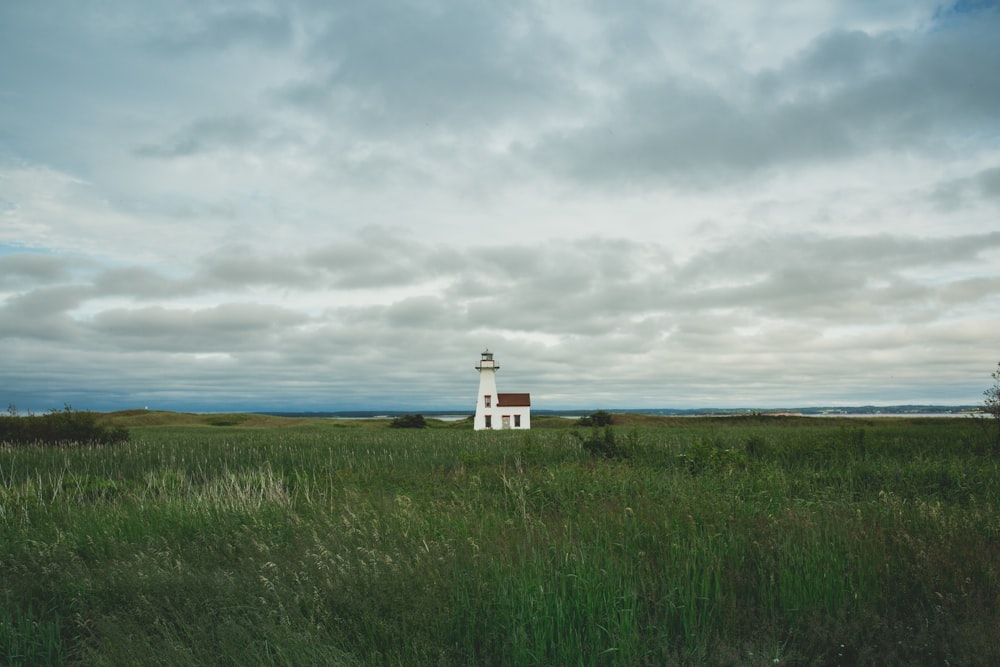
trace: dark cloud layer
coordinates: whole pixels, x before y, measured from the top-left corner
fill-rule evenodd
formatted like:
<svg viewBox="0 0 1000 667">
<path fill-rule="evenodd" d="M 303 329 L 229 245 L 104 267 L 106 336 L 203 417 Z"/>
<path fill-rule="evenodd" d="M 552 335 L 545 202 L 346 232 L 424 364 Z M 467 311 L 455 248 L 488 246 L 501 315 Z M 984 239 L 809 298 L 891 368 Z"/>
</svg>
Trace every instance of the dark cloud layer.
<svg viewBox="0 0 1000 667">
<path fill-rule="evenodd" d="M 777 68 L 736 78 L 734 87 L 721 88 L 672 72 L 629 90 L 606 112 L 600 122 L 545 138 L 532 152 L 534 158 L 589 182 L 666 180 L 675 185 L 711 185 L 750 172 L 848 159 L 874 151 L 935 151 L 961 127 L 963 133 L 994 132 L 1000 105 L 1000 87 L 996 86 L 1000 57 L 991 40 L 1000 28 L 1000 16 L 990 16 L 929 33 L 872 36 L 864 32 L 839 30 L 819 35 L 809 47 Z"/>
<path fill-rule="evenodd" d="M 444 388 L 481 345 L 505 349 L 524 381 L 553 382 L 563 372 L 602 382 L 638 378 L 636 387 L 667 402 L 682 400 L 675 373 L 684 379 L 684 360 L 729 365 L 727 382 L 745 382 L 777 363 L 806 375 L 849 386 L 865 382 L 846 361 L 879 366 L 879 356 L 925 345 L 916 330 L 934 331 L 939 349 L 957 349 L 968 342 L 967 324 L 949 324 L 949 312 L 967 316 L 996 311 L 1000 275 L 941 280 L 936 271 L 946 264 L 971 265 L 1000 247 L 1000 234 L 994 233 L 924 240 L 886 235 L 837 239 L 796 235 L 744 240 L 679 262 L 665 247 L 597 238 L 566 244 L 556 253 L 528 246 L 508 246 L 484 264 L 471 259 L 489 254 L 489 247 L 468 247 L 463 261 L 437 267 L 426 264 L 430 257 L 454 255 L 456 251 L 399 238 L 408 255 L 387 252 L 383 237 L 369 233 L 316 253 L 267 257 L 243 249 L 244 266 L 254 269 L 254 280 L 238 273 L 220 281 L 217 254 L 200 263 L 211 269 L 168 281 L 155 281 L 149 272 L 137 267 L 112 269 L 61 287 L 40 285 L 7 299 L 0 310 L 4 338 L 17 349 L 45 342 L 85 358 L 116 353 L 124 358 L 163 353 L 153 366 L 169 362 L 173 374 L 186 367 L 194 377 L 223 368 L 256 383 L 307 387 L 306 392 L 368 376 L 367 384 L 394 383 L 415 373 Z M 277 303 L 288 285 L 286 266 L 298 266 L 293 285 L 299 294 L 326 294 L 325 309 L 312 314 Z M 412 294 L 368 304 L 350 297 L 374 285 L 409 289 Z M 340 275 L 374 263 L 382 267 L 385 281 L 345 282 Z M 458 406 L 468 378 L 456 381 L 446 394 Z M 397 388 L 399 400 L 418 401 L 421 393 Z M 349 248 L 352 261 L 338 266 L 336 248 Z M 575 359 L 601 359 L 600 365 L 575 368 Z M 650 364 L 661 365 L 671 376 L 647 375 Z M 128 296 L 130 305 L 104 305 L 110 297 Z M 268 297 L 273 303 L 245 301 L 250 293 Z M 707 388 L 720 369 L 698 380 Z M 490 285 L 487 291 L 467 290 L 469 283 Z M 831 338 L 831 331 L 852 327 L 859 329 Z M 193 296 L 210 305 L 181 305 Z M 14 255 L 5 264 L 20 265 L 25 257 Z"/>
</svg>

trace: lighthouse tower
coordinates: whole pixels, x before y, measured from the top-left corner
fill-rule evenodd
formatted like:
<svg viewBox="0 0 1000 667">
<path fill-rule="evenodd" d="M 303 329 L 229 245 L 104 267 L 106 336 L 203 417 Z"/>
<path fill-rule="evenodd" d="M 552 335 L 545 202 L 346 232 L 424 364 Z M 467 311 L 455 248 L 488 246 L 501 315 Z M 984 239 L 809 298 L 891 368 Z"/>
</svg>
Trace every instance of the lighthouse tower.
<svg viewBox="0 0 1000 667">
<path fill-rule="evenodd" d="M 479 364 L 475 367 L 480 375 L 480 379 L 474 421 L 474 430 L 497 429 L 530 429 L 530 393 L 498 393 L 496 385 L 496 371 L 500 368 L 488 349 L 482 353 Z"/>
<path fill-rule="evenodd" d="M 481 353 L 481 359 L 476 368 L 480 375 L 479 390 L 477 400 L 476 412 L 474 420 L 474 430 L 479 430 L 495 428 L 500 426 L 492 424 L 493 410 L 497 403 L 498 399 L 496 384 L 496 372 L 500 367 L 493 358 L 493 353 L 488 350 Z"/>
</svg>

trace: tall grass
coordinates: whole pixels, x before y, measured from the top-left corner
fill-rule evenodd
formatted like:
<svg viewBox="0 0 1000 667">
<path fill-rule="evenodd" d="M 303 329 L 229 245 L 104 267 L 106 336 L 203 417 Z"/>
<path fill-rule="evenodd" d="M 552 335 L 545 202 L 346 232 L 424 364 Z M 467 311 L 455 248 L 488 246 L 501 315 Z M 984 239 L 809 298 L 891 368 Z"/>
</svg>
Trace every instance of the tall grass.
<svg viewBox="0 0 1000 667">
<path fill-rule="evenodd" d="M 1000 658 L 1000 524 L 998 466 L 971 420 L 906 421 L 686 420 L 661 428 L 614 428 L 615 457 L 592 454 L 570 431 L 490 432 L 323 427 L 161 426 L 133 429 L 131 441 L 116 447 L 0 449 L 0 664 L 584 664 L 997 664 Z"/>
</svg>

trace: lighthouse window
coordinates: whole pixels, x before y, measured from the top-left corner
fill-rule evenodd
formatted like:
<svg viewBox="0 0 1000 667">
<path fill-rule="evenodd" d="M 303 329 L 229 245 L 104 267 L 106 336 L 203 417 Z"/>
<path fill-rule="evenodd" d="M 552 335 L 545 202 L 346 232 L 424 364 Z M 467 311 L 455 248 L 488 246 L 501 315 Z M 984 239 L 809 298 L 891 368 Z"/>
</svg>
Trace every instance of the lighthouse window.
<svg viewBox="0 0 1000 667">
<path fill-rule="evenodd" d="M 488 429 L 492 428 L 491 417 L 490 415 L 486 415 L 485 418 L 485 427 Z"/>
<path fill-rule="evenodd" d="M 490 406 L 491 408 L 491 395 L 485 395 L 484 397 L 485 407 L 489 408 Z"/>
</svg>

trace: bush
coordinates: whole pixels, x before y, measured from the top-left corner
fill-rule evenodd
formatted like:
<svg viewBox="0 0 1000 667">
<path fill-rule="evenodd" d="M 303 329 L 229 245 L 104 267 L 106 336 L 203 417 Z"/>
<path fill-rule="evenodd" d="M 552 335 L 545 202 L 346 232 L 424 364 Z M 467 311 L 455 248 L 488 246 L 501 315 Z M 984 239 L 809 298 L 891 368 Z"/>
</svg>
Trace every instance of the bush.
<svg viewBox="0 0 1000 667">
<path fill-rule="evenodd" d="M 408 414 L 394 418 L 390 424 L 390 428 L 405 428 L 422 429 L 428 427 L 422 414 Z"/>
<path fill-rule="evenodd" d="M 611 427 L 607 426 L 601 431 L 595 426 L 589 436 L 585 437 L 575 432 L 572 434 L 581 442 L 582 448 L 595 458 L 620 459 L 627 458 L 626 454 L 617 442 L 613 431 Z"/>
<path fill-rule="evenodd" d="M 582 417 L 578 420 L 577 425 L 584 426 L 604 427 L 613 425 L 613 414 L 603 410 L 599 410 L 589 415 Z"/>
<path fill-rule="evenodd" d="M 109 427 L 98 423 L 97 414 L 87 411 L 74 411 L 68 404 L 62 411 L 53 409 L 47 415 L 20 417 L 13 408 L 8 410 L 8 416 L 0 418 L 0 442 L 15 445 L 62 445 L 85 444 L 107 445 L 128 442 L 129 432 L 121 427 Z"/>
<path fill-rule="evenodd" d="M 994 380 L 994 384 L 983 392 L 985 397 L 983 408 L 985 412 L 993 418 L 996 428 L 995 432 L 996 438 L 993 444 L 993 454 L 1000 454 L 1000 362 L 997 369 L 992 372 L 990 377 Z"/>
</svg>

